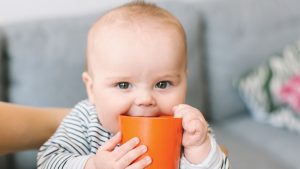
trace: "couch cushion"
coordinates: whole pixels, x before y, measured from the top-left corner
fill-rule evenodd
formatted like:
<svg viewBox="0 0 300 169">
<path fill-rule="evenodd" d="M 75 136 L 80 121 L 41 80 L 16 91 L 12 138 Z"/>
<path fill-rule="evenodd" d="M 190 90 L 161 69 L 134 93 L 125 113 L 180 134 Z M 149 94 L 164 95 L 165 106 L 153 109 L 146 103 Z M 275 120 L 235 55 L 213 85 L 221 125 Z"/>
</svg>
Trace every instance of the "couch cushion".
<svg viewBox="0 0 300 169">
<path fill-rule="evenodd" d="M 38 106 L 73 106 L 77 101 L 86 98 L 84 86 L 81 80 L 81 74 L 84 69 L 85 45 L 87 32 L 92 22 L 96 19 L 95 15 L 91 16 L 85 16 L 81 18 L 43 20 L 17 24 L 5 27 L 9 60 L 9 100 L 12 102 Z"/>
<path fill-rule="evenodd" d="M 249 116 L 241 116 L 233 117 L 215 125 L 212 125 L 219 143 L 220 144 L 224 144 L 229 150 L 229 157 L 231 161 L 232 168 L 241 168 L 246 169 L 261 168 L 284 169 L 299 169 L 300 163 L 299 159 L 300 149 L 299 143 L 300 139 L 300 135 L 295 133 L 289 132 L 283 129 L 279 129 L 268 125 L 256 122 Z"/>
<path fill-rule="evenodd" d="M 300 36 L 300 1 L 296 0 L 286 0 L 282 1 L 266 0 L 262 1 L 256 0 L 214 0 L 210 1 L 203 1 L 201 4 L 196 6 L 203 12 L 204 17 L 206 36 L 206 56 L 205 60 L 208 73 L 209 101 L 211 112 L 214 119 L 221 119 L 227 116 L 241 112 L 245 112 L 245 108 L 242 103 L 236 90 L 232 86 L 232 81 L 240 77 L 243 73 L 247 72 L 260 64 L 276 53 L 281 51 L 285 45 L 296 41 Z"/>
</svg>

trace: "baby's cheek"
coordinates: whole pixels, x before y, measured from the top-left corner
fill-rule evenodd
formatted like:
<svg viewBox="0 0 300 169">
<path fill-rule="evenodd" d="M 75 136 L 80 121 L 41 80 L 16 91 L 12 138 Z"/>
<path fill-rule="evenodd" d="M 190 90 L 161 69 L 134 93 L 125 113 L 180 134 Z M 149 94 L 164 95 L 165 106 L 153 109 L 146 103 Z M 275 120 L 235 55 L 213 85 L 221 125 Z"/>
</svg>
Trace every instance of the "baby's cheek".
<svg viewBox="0 0 300 169">
<path fill-rule="evenodd" d="M 175 107 L 177 105 L 181 104 L 181 100 L 175 97 L 178 97 L 176 96 L 165 96 L 156 100 L 157 104 L 157 108 L 158 106 L 160 110 L 164 113 L 169 115 L 173 115 L 173 107 Z"/>
<path fill-rule="evenodd" d="M 175 114 L 171 111 L 169 110 L 165 112 L 163 112 L 162 111 L 161 116 L 173 116 Z"/>
<path fill-rule="evenodd" d="M 171 107 L 167 104 L 167 105 L 162 102 L 159 102 L 161 103 L 156 106 L 157 108 L 157 110 L 156 110 L 159 116 L 173 116 L 173 112 Z"/>
<path fill-rule="evenodd" d="M 103 127 L 103 128 L 109 132 L 114 134 L 118 132 L 119 131 L 118 116 L 114 116 L 107 114 L 101 113 L 103 114 L 99 113 L 98 114 L 98 115 L 100 123 Z"/>
</svg>

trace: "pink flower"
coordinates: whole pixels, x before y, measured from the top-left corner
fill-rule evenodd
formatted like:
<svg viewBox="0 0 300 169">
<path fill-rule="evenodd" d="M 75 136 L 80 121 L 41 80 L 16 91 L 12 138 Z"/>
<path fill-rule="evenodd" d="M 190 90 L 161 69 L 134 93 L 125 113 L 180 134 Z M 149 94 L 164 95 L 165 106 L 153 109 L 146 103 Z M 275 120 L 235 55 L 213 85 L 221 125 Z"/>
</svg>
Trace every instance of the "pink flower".
<svg viewBox="0 0 300 169">
<path fill-rule="evenodd" d="M 279 97 L 281 101 L 285 103 L 293 109 L 300 115 L 300 74 L 298 74 L 289 79 L 282 87 L 279 91 Z"/>
</svg>

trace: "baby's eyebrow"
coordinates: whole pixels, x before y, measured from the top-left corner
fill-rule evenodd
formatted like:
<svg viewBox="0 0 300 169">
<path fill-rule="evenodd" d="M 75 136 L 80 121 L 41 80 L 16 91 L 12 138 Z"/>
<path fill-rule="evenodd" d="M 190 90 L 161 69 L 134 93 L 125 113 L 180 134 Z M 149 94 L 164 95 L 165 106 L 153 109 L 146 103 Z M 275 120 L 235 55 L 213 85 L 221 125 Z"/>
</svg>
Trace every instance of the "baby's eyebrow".
<svg viewBox="0 0 300 169">
<path fill-rule="evenodd" d="M 159 77 L 161 78 L 180 78 L 182 76 L 179 74 L 175 74 L 173 75 L 163 75 Z"/>
<path fill-rule="evenodd" d="M 108 81 L 128 81 L 132 80 L 133 77 L 132 76 L 122 75 L 109 75 L 104 78 L 104 79 Z M 181 74 L 177 73 L 175 74 L 166 74 L 158 75 L 155 77 L 153 78 L 157 80 L 158 79 L 179 79 L 181 78 Z"/>
<path fill-rule="evenodd" d="M 126 80 L 132 78 L 129 76 L 109 76 L 104 78 L 107 80 Z"/>
</svg>

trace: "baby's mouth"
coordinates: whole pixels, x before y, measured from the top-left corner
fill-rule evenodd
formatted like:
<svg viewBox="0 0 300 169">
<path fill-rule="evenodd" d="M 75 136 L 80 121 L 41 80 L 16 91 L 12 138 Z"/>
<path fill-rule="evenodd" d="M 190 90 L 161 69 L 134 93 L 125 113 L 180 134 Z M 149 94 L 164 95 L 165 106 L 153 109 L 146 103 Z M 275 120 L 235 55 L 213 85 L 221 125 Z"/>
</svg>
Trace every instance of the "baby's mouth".
<svg viewBox="0 0 300 169">
<path fill-rule="evenodd" d="M 124 114 L 126 115 L 133 116 L 137 116 L 152 117 L 156 117 L 161 115 L 161 113 L 157 110 L 149 109 L 143 110 L 139 109 L 141 110 L 135 110 L 129 111 L 126 113 Z"/>
</svg>

